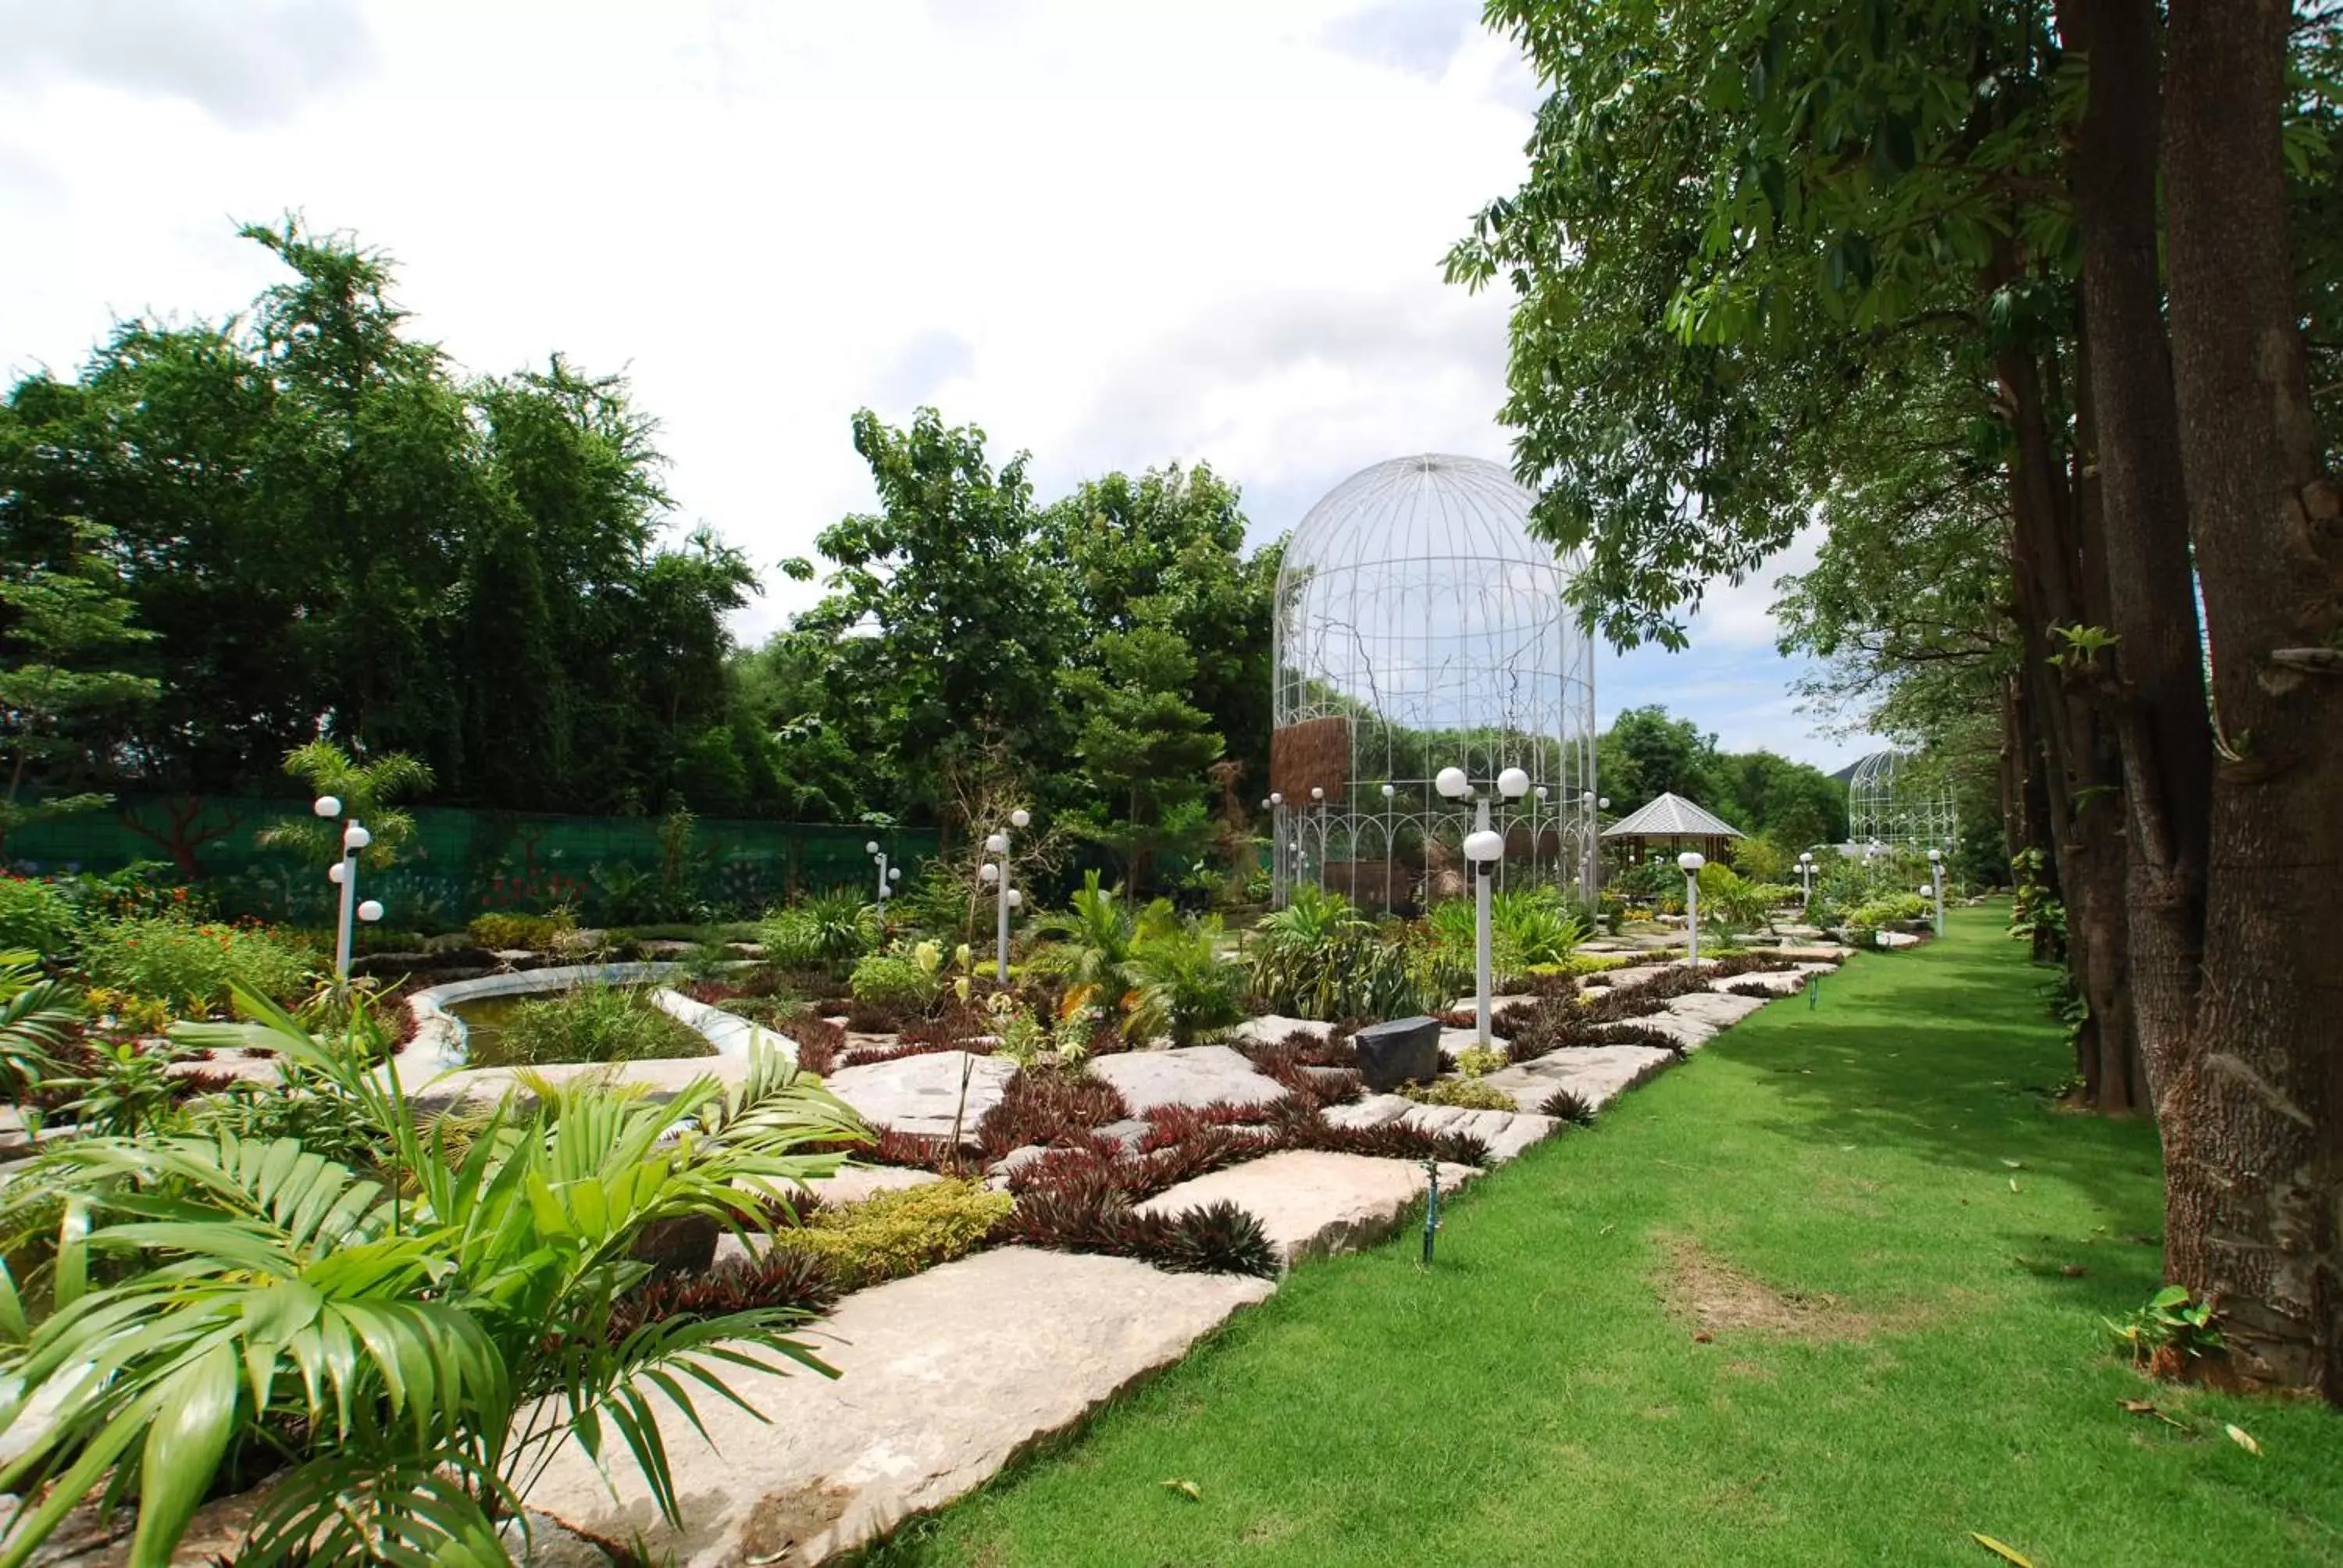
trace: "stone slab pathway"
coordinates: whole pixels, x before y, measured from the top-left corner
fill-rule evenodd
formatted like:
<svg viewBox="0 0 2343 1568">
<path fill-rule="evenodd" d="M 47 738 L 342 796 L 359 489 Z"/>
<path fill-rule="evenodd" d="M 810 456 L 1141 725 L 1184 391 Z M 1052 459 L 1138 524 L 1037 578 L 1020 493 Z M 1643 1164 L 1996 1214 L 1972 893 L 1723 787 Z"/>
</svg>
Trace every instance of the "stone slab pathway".
<svg viewBox="0 0 2343 1568">
<path fill-rule="evenodd" d="M 1426 1172 L 1416 1162 L 1316 1151 L 1284 1151 L 1182 1182 L 1138 1206 L 1141 1212 L 1170 1214 L 1226 1200 L 1255 1215 L 1287 1266 L 1305 1256 L 1328 1255 L 1374 1243 L 1396 1230 L 1426 1191 Z M 1452 1191 L 1481 1173 L 1472 1166 L 1441 1164 L 1442 1191 Z"/>
<path fill-rule="evenodd" d="M 1567 1048 L 1490 1074 L 1483 1081 L 1513 1095 L 1523 1110 L 1534 1111 L 1558 1090 L 1567 1090 L 1595 1111 L 1665 1068 L 1674 1060 L 1671 1052 L 1655 1047 L 1619 1044 L 1585 1048 Z"/>
<path fill-rule="evenodd" d="M 890 1128 L 910 1136 L 950 1138 L 957 1124 L 962 1142 L 972 1141 L 982 1117 L 1000 1103 L 1017 1068 L 1010 1059 L 950 1050 L 839 1070 L 825 1081 L 828 1088 L 850 1104 L 874 1128 Z M 967 1073 L 964 1106 L 962 1097 L 963 1070 Z"/>
<path fill-rule="evenodd" d="M 1111 1084 L 1121 1093 L 1132 1116 L 1144 1119 L 1160 1108 L 1174 1105 L 1198 1107 L 1220 1101 L 1241 1105 L 1264 1104 L 1282 1099 L 1288 1092 L 1282 1085 L 1260 1073 L 1244 1055 L 1227 1046 L 1200 1046 L 1182 1049 L 1124 1052 L 1091 1058 L 1089 1063 L 1090 1075 Z"/>
<path fill-rule="evenodd" d="M 1277 1043 L 1296 1031 L 1308 1033 L 1322 1040 L 1330 1034 L 1333 1026 L 1327 1022 L 1270 1014 L 1248 1019 L 1231 1032 L 1241 1042 L 1262 1045 Z"/>
<path fill-rule="evenodd" d="M 815 1331 L 817 1353 L 842 1374 L 836 1382 L 802 1370 L 784 1378 L 726 1369 L 727 1385 L 771 1421 L 768 1425 L 704 1391 L 694 1402 L 712 1443 L 673 1412 L 660 1421 L 686 1525 L 669 1531 L 625 1459 L 615 1463 L 616 1502 L 582 1452 L 567 1447 L 528 1495 L 528 1504 L 588 1533 L 627 1542 L 639 1533 L 653 1553 L 689 1568 L 818 1563 L 971 1490 L 1040 1438 L 1072 1426 L 1134 1381 L 1179 1359 L 1196 1339 L 1273 1291 L 1270 1281 L 1222 1275 L 1167 1274 L 1130 1260 L 1008 1248 L 986 1252 L 849 1296 Z"/>
</svg>

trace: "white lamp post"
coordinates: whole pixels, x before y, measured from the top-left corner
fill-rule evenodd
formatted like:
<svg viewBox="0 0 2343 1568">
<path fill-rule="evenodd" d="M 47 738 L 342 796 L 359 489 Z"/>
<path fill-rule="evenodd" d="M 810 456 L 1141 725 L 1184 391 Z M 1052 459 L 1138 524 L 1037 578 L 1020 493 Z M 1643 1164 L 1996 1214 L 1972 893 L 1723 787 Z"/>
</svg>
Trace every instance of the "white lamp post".
<svg viewBox="0 0 2343 1568">
<path fill-rule="evenodd" d="M 1699 852 L 1687 850 L 1678 856 L 1678 865 L 1686 876 L 1686 905 L 1688 937 L 1688 964 L 1696 968 L 1698 961 L 1698 941 L 1697 875 L 1705 863 L 1704 859 Z"/>
<path fill-rule="evenodd" d="M 1283 816 L 1284 797 L 1281 791 L 1272 790 L 1266 803 L 1272 817 L 1272 900 L 1278 907 L 1283 908 L 1288 900 L 1289 876 Z"/>
<path fill-rule="evenodd" d="M 356 898 L 358 856 L 371 842 L 371 833 L 354 819 L 345 825 L 342 839 L 343 858 L 327 870 L 328 879 L 339 886 L 336 956 L 337 983 L 347 984 L 351 959 L 354 919 L 380 920 L 382 905 L 369 899 L 362 908 Z M 323 819 L 340 817 L 343 804 L 337 797 L 319 796 L 313 803 L 313 813 Z"/>
<path fill-rule="evenodd" d="M 1386 870 L 1386 881 L 1384 910 L 1389 913 L 1393 904 L 1393 875 L 1396 858 L 1394 838 L 1394 803 L 1396 789 L 1393 783 L 1386 781 L 1380 786 L 1380 792 L 1384 804 L 1385 821 L 1384 856 Z"/>
<path fill-rule="evenodd" d="M 1492 940 L 1492 876 L 1502 859 L 1505 841 L 1492 827 L 1490 802 L 1485 796 L 1476 798 L 1474 829 L 1464 837 L 1463 849 L 1475 882 L 1476 960 L 1475 1028 L 1478 1046 L 1485 1050 L 1491 1045 Z M 1442 769 L 1435 781 L 1442 794 L 1454 800 L 1472 793 L 1469 779 L 1462 768 Z M 1497 788 L 1508 799 L 1516 800 L 1529 789 L 1528 775 L 1518 768 L 1508 768 L 1498 774 Z"/>
<path fill-rule="evenodd" d="M 1798 858 L 1799 870 L 1801 876 L 1803 902 L 1810 910 L 1812 899 L 1812 877 L 1814 867 L 1814 859 L 1811 852 L 1802 852 Z"/>
<path fill-rule="evenodd" d="M 1945 933 L 1944 871 L 1942 850 L 1932 848 L 1926 852 L 1930 865 L 1931 887 L 1934 901 L 1934 933 L 1940 939 Z"/>
<path fill-rule="evenodd" d="M 890 870 L 889 859 L 882 847 L 875 840 L 866 842 L 866 854 L 875 861 L 877 880 L 877 907 L 880 920 L 883 929 L 885 918 L 885 907 L 891 880 L 900 880 L 900 870 Z"/>
<path fill-rule="evenodd" d="M 998 857 L 998 865 L 986 865 L 980 871 L 984 880 L 997 887 L 997 981 L 1006 987 L 1009 978 L 1010 912 L 1022 904 L 1021 894 L 1012 887 L 1010 833 L 999 830 L 989 836 L 984 845 L 987 852 Z M 1011 827 L 1021 830 L 1030 825 L 1031 812 L 1021 807 L 1010 813 Z"/>
</svg>

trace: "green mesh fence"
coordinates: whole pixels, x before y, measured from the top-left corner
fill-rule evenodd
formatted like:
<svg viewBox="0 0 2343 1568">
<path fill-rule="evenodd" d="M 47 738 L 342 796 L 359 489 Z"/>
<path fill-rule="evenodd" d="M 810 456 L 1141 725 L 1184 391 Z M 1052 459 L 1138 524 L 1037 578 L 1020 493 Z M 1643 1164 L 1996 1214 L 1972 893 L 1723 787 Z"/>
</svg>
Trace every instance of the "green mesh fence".
<svg viewBox="0 0 2343 1568">
<path fill-rule="evenodd" d="M 875 892 L 876 869 L 864 846 L 877 840 L 909 882 L 937 847 L 932 832 L 754 820 L 699 819 L 685 843 L 663 838 L 660 819 L 571 817 L 415 807 L 417 830 L 392 868 L 361 873 L 361 895 L 385 903 L 385 927 L 425 930 L 458 928 L 482 911 L 538 912 L 567 903 L 586 921 L 623 924 L 746 918 L 806 892 L 847 886 Z M 274 821 L 308 816 L 307 802 L 241 798 L 122 796 L 111 807 L 37 824 L 10 835 L 5 859 L 19 873 L 111 872 L 142 861 L 166 867 L 158 875 L 206 889 L 224 913 L 310 924 L 330 920 L 336 891 L 320 867 L 288 850 L 260 848 L 256 834 Z"/>
</svg>

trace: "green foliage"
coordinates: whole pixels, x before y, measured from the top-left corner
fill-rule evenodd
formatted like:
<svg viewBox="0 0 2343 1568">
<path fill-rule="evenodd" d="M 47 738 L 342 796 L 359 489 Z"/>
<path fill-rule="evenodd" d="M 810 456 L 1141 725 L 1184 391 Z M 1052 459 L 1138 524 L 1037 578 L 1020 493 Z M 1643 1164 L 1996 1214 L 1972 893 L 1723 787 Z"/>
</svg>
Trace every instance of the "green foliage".
<svg viewBox="0 0 2343 1568">
<path fill-rule="evenodd" d="M 475 916 L 466 926 L 468 939 L 481 948 L 496 951 L 515 950 L 543 953 L 557 950 L 577 929 L 575 919 L 567 910 L 558 910 L 546 915 L 494 911 Z"/>
<path fill-rule="evenodd" d="M 1477 1077 L 1441 1078 L 1428 1084 L 1408 1084 L 1401 1091 L 1408 1098 L 1419 1103 L 1476 1110 L 1514 1111 L 1519 1109 L 1512 1094 L 1480 1081 Z"/>
<path fill-rule="evenodd" d="M 31 1090 L 59 1078 L 65 1070 L 60 1058 L 84 1018 L 84 1009 L 64 983 L 44 978 L 31 952 L 0 950 L 0 1097 L 20 1101 Z"/>
<path fill-rule="evenodd" d="M 47 879 L 0 875 L 0 950 L 26 950 L 44 958 L 64 953 L 71 944 L 79 922 L 75 905 L 56 884 Z"/>
<path fill-rule="evenodd" d="M 806 1347 L 784 1337 L 792 1314 L 762 1310 L 669 1318 L 613 1337 L 608 1325 L 650 1272 L 632 1253 L 650 1227 L 697 1215 L 743 1233 L 764 1228 L 763 1206 L 798 1181 L 834 1170 L 839 1157 L 801 1153 L 809 1143 L 866 1136 L 847 1109 L 765 1054 L 730 1092 L 706 1079 L 663 1103 L 606 1086 L 539 1087 L 533 1101 L 508 1103 L 458 1147 L 417 1130 L 398 1089 L 333 1043 L 315 1041 L 265 998 L 245 991 L 236 1000 L 262 1023 L 189 1029 L 191 1045 L 266 1044 L 362 1109 L 403 1190 L 287 1139 L 252 1142 L 224 1130 L 158 1140 L 82 1139 L 20 1174 L 20 1196 L 65 1214 L 35 1297 L 0 1271 L 0 1320 L 12 1342 L 0 1425 L 35 1401 L 55 1402 L 58 1420 L 0 1471 L 0 1485 L 43 1501 L 18 1516 L 5 1561 L 21 1563 L 92 1486 L 139 1495 L 133 1562 L 163 1563 L 231 1452 L 263 1441 L 290 1461 L 254 1520 L 256 1558 L 372 1559 L 391 1541 L 417 1558 L 500 1560 L 489 1523 L 573 1436 L 600 1452 L 614 1432 L 671 1519 L 678 1508 L 663 1449 L 647 1438 L 653 1387 L 675 1399 L 726 1365 L 771 1372 L 789 1362 L 821 1370 Z M 103 1284 L 96 1261 L 155 1251 L 170 1261 Z M 29 1322 L 23 1306 L 40 1298 L 47 1312 Z"/>
<path fill-rule="evenodd" d="M 52 1081 L 55 1087 L 77 1091 L 65 1109 L 77 1124 L 102 1136 L 134 1139 L 161 1131 L 174 1120 L 176 1098 L 173 1079 L 166 1070 L 176 1058 L 176 1052 L 129 1040 L 92 1041 L 77 1070 Z"/>
<path fill-rule="evenodd" d="M 876 910 L 851 889 L 835 889 L 808 897 L 798 905 L 767 914 L 758 938 L 765 949 L 766 960 L 785 969 L 841 970 L 875 948 L 880 937 Z"/>
<path fill-rule="evenodd" d="M 1697 873 L 1702 920 L 1731 931 L 1751 932 L 1771 930 L 1774 912 L 1797 898 L 1797 889 L 1748 879 L 1720 862 L 1710 861 Z"/>
<path fill-rule="evenodd" d="M 1504 1050 L 1493 1048 L 1484 1049 L 1476 1046 L 1466 1048 L 1458 1053 L 1456 1063 L 1458 1072 L 1467 1079 L 1479 1079 L 1509 1064 L 1510 1058 Z"/>
<path fill-rule="evenodd" d="M 1069 995 L 1100 1007 L 1128 1024 L 1132 996 L 1138 986 L 1131 968 L 1140 944 L 1141 919 L 1112 890 L 1102 887 L 1099 872 L 1086 872 L 1083 887 L 1071 894 L 1067 910 L 1047 913 L 1036 923 L 1036 932 L 1052 944 L 1036 952 L 1035 966 L 1065 978 Z M 1170 918 L 1167 907 L 1144 912 L 1159 920 Z"/>
<path fill-rule="evenodd" d="M 564 1063 L 602 1063 L 702 1057 L 715 1054 L 705 1037 L 662 1011 L 641 992 L 602 985 L 585 985 L 546 999 L 530 999 L 517 1003 L 493 1032 L 483 1030 L 474 1038 L 468 1064 L 477 1067 L 531 1067 Z"/>
<path fill-rule="evenodd" d="M 912 953 L 891 951 L 868 954 L 856 962 L 850 979 L 850 990 L 855 999 L 879 1006 L 924 1010 L 934 1002 L 940 991 L 940 980 L 936 967 L 922 964 Z"/>
<path fill-rule="evenodd" d="M 840 1292 L 852 1291 L 910 1274 L 960 1257 L 980 1247 L 1014 1208 L 1014 1199 L 977 1181 L 947 1180 L 887 1192 L 843 1207 L 817 1209 L 804 1226 L 775 1234 L 772 1247 L 817 1258 Z"/>
<path fill-rule="evenodd" d="M 1400 933 L 1389 938 L 1341 895 L 1305 883 L 1296 887 L 1287 908 L 1262 918 L 1247 957 L 1252 994 L 1274 1012 L 1318 1020 L 1398 1017 L 1442 1005 L 1461 980 L 1453 948 L 1434 939 L 1417 942 Z M 1470 974 L 1469 957 L 1460 972 Z"/>
<path fill-rule="evenodd" d="M 95 924 L 82 934 L 81 967 L 94 984 L 164 1001 L 185 1015 L 199 1015 L 226 1006 L 232 990 L 239 985 L 280 1001 L 300 995 L 319 965 L 316 952 L 287 934 L 256 926 L 187 921 L 168 915 Z"/>
<path fill-rule="evenodd" d="M 413 814 L 395 804 L 399 798 L 429 792 L 435 781 L 430 767 L 405 752 L 393 752 L 362 760 L 334 742 L 318 739 L 287 751 L 283 771 L 304 785 L 312 798 L 332 796 L 342 805 L 342 819 L 325 819 L 310 815 L 281 820 L 261 830 L 256 840 L 264 846 L 291 849 L 314 864 L 329 865 L 343 858 L 344 820 L 357 820 L 367 829 L 371 840 L 359 858 L 367 868 L 383 869 L 396 862 L 400 849 L 415 833 Z"/>
<path fill-rule="evenodd" d="M 1146 926 L 1128 965 L 1136 985 L 1132 1011 L 1134 1031 L 1145 1035 L 1168 1034 L 1175 1046 L 1187 1046 L 1212 1033 L 1243 1021 L 1244 970 L 1222 955 L 1222 922 L 1217 915 L 1189 921 L 1163 919 Z"/>
<path fill-rule="evenodd" d="M 2213 1302 L 2194 1301 L 2185 1285 L 2169 1284 L 2160 1288 L 2146 1303 L 2117 1319 L 2104 1321 L 2110 1335 L 2137 1364 L 2166 1372 L 2177 1371 L 2179 1359 L 2194 1360 L 2224 1348 L 2225 1340 L 2217 1323 Z"/>
<path fill-rule="evenodd" d="M 1522 977 L 1532 970 L 1568 964 L 1575 948 L 1593 934 L 1591 926 L 1566 903 L 1558 889 L 1543 886 L 1496 893 L 1492 898 L 1492 966 L 1500 977 Z M 1470 975 L 1475 961 L 1476 912 L 1471 897 L 1448 900 L 1433 907 L 1427 920 L 1433 941 L 1446 961 L 1462 974 Z"/>
</svg>

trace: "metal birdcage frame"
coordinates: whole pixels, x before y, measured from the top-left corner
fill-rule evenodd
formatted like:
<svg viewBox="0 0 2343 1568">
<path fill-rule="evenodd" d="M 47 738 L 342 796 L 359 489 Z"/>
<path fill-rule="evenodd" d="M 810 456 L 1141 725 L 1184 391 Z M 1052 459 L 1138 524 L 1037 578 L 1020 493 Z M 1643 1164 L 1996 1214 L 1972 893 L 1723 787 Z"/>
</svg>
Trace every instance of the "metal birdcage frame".
<svg viewBox="0 0 2343 1568">
<path fill-rule="evenodd" d="M 1941 768 L 1919 754 L 1887 749 L 1862 757 L 1849 778 L 1849 839 L 1855 849 L 1951 849 L 1958 837 L 1957 805 L 1951 782 Z"/>
<path fill-rule="evenodd" d="M 1526 526 L 1532 500 L 1500 463 L 1427 454 L 1382 462 L 1347 478 L 1311 508 L 1288 542 L 1276 588 L 1271 824 L 1275 898 L 1282 906 L 1297 880 L 1335 889 L 1371 907 L 1417 907 L 1465 890 L 1462 839 L 1473 829 L 1473 802 L 1440 796 L 1434 782 L 1441 769 L 1460 767 L 1493 808 L 1493 827 L 1505 839 L 1498 886 L 1570 885 L 1590 898 L 1598 881 L 1593 639 L 1564 605 L 1564 587 L 1583 563 L 1533 538 Z M 1530 785 L 1517 799 L 1503 797 L 1494 781 L 1509 767 L 1524 770 Z"/>
</svg>

